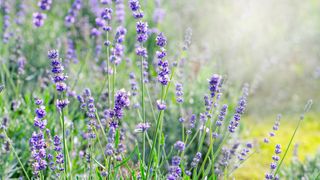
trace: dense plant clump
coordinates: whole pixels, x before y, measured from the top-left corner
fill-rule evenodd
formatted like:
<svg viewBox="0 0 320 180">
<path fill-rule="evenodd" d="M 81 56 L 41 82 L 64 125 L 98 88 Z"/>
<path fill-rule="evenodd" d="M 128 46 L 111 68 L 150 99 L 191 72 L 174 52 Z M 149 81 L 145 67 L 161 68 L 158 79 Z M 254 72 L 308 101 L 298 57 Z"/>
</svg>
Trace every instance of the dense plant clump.
<svg viewBox="0 0 320 180">
<path fill-rule="evenodd" d="M 181 179 L 227 179 L 233 177 L 233 173 L 258 150 L 259 143 L 269 143 L 279 129 L 281 116 L 279 114 L 267 138 L 258 142 L 242 138 L 240 133 L 250 98 L 250 84 L 241 82 L 242 91 L 237 88 L 236 93 L 230 93 L 226 76 L 213 71 L 206 78 L 201 80 L 206 87 L 204 93 L 193 98 L 188 88 L 192 82 L 187 81 L 189 49 L 192 44 L 192 31 L 189 27 L 185 33 L 183 43 L 170 43 L 175 40 L 170 35 L 170 29 L 163 28 L 161 24 L 165 18 L 165 13 L 160 0 L 156 0 L 151 6 L 148 1 L 126 0 L 75 0 L 69 4 L 62 0 L 17 1 L 1 0 L 2 34 L 1 53 L 0 118 L 1 116 L 0 142 L 3 147 L 0 162 L 11 159 L 11 152 L 18 163 L 8 171 L 4 168 L 0 167 L 0 178 L 41 179 L 164 179 L 172 180 Z M 279 179 L 292 169 L 299 168 L 303 165 L 296 164 L 282 171 L 281 166 L 305 113 L 311 109 L 312 100 L 308 102 L 287 147 L 283 147 L 279 144 L 275 145 L 274 155 L 270 155 L 270 166 L 266 173 L 260 176 L 266 179 Z M 17 15 L 26 17 L 15 22 L 11 19 Z M 34 8 L 25 8 L 32 3 Z M 196 99 L 195 105 L 190 99 Z"/>
</svg>

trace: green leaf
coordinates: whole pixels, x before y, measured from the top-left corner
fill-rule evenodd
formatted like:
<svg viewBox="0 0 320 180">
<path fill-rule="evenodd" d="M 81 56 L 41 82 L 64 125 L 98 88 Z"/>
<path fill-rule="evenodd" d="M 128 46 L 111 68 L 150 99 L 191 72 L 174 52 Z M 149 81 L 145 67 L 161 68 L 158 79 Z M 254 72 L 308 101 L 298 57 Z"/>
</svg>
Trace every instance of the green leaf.
<svg viewBox="0 0 320 180">
<path fill-rule="evenodd" d="M 161 133 L 161 136 L 160 145 L 164 145 L 165 141 L 165 138 L 164 133 Z"/>
<path fill-rule="evenodd" d="M 100 173 L 98 168 L 96 168 L 96 173 L 100 180 L 102 180 L 103 179 Z"/>
<path fill-rule="evenodd" d="M 115 145 L 117 148 L 120 140 L 120 137 L 119 128 L 117 128 L 116 131 L 115 141 Z"/>
<path fill-rule="evenodd" d="M 139 150 L 139 148 L 137 148 L 138 152 L 138 156 L 140 167 L 140 173 L 142 177 L 143 180 L 145 180 L 146 179 L 144 171 L 144 166 L 143 168 L 144 164 L 144 163 L 141 158 L 141 154 Z"/>
</svg>

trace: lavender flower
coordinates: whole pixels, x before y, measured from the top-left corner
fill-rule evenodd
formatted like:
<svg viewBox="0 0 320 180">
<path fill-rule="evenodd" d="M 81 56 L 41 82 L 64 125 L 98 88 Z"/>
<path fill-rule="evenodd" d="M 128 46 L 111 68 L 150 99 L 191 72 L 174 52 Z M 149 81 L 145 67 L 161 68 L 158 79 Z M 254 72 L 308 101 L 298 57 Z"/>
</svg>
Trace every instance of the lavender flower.
<svg viewBox="0 0 320 180">
<path fill-rule="evenodd" d="M 44 21 L 47 17 L 46 14 L 41 13 L 37 12 L 35 13 L 33 13 L 33 23 L 35 27 L 39 27 L 43 26 L 44 22 Z"/>
<path fill-rule="evenodd" d="M 189 124 L 190 122 L 189 126 L 192 130 L 195 126 L 196 119 L 196 115 L 194 114 L 192 114 L 190 118 Z"/>
<path fill-rule="evenodd" d="M 157 24 L 162 22 L 164 18 L 166 13 L 165 13 L 164 9 L 158 7 L 158 8 L 155 9 L 153 15 L 153 21 Z"/>
<path fill-rule="evenodd" d="M 114 154 L 114 146 L 113 144 L 115 140 L 116 127 L 112 125 L 110 125 L 108 136 L 108 142 L 106 146 L 105 153 L 106 155 L 110 156 Z"/>
<path fill-rule="evenodd" d="M 160 83 L 165 86 L 166 85 L 167 85 L 170 79 L 169 75 L 170 71 L 169 69 L 169 65 L 168 61 L 162 59 L 167 55 L 162 53 L 165 52 L 165 48 L 164 47 L 166 44 L 166 39 L 163 33 L 159 33 L 156 39 L 156 43 L 161 49 L 162 50 L 157 52 L 158 62 L 158 76 L 157 78 Z"/>
<path fill-rule="evenodd" d="M 275 154 L 277 155 L 272 156 L 273 161 L 270 165 L 270 172 L 267 172 L 265 175 L 265 179 L 279 179 L 279 177 L 277 174 L 275 178 L 273 175 L 278 165 L 278 162 L 280 158 L 279 158 L 278 154 L 282 153 L 281 152 L 281 145 L 279 144 L 277 144 L 275 148 Z"/>
<path fill-rule="evenodd" d="M 52 0 L 42 0 L 38 2 L 38 5 L 41 10 L 49 10 L 51 8 Z"/>
<path fill-rule="evenodd" d="M 156 104 L 157 102 L 157 107 L 159 111 L 165 110 L 166 109 L 166 105 L 164 101 L 160 100 L 157 100 Z"/>
<path fill-rule="evenodd" d="M 180 141 L 178 141 L 174 144 L 174 148 L 178 150 L 179 151 L 184 151 L 185 147 L 185 146 L 184 142 Z"/>
<path fill-rule="evenodd" d="M 211 98 L 215 97 L 215 96 L 218 91 L 219 85 L 221 78 L 218 74 L 214 74 L 210 79 L 209 82 L 209 89 L 211 93 Z"/>
<path fill-rule="evenodd" d="M 166 38 L 163 34 L 164 33 L 162 33 L 158 34 L 158 36 L 156 38 L 156 45 L 160 47 L 165 47 L 167 43 L 167 39 Z"/>
<path fill-rule="evenodd" d="M 207 111 L 209 111 L 211 108 L 213 102 L 212 101 L 206 94 L 204 97 L 205 104 L 206 110 Z"/>
<path fill-rule="evenodd" d="M 178 166 L 170 166 L 169 169 L 169 173 L 167 177 L 168 180 L 174 179 L 175 180 L 180 178 L 182 173 L 182 171 L 180 167 Z"/>
<path fill-rule="evenodd" d="M 195 156 L 192 161 L 191 166 L 191 167 L 195 168 L 199 163 L 201 159 L 202 155 L 200 152 L 197 152 Z"/>
<path fill-rule="evenodd" d="M 185 32 L 184 41 L 183 50 L 186 50 L 190 47 L 191 43 L 192 33 L 192 29 L 191 28 L 187 28 Z"/>
<path fill-rule="evenodd" d="M 10 36 L 10 32 L 9 34 L 8 29 L 10 25 L 10 20 L 9 9 L 9 5 L 7 1 L 4 1 L 0 3 L 1 7 L 1 13 L 3 13 L 3 25 L 2 29 L 3 35 L 3 43 L 8 43 Z"/>
<path fill-rule="evenodd" d="M 140 0 L 129 0 L 129 6 L 132 11 L 132 14 L 135 19 L 139 19 L 143 18 L 144 15 L 141 9 L 139 8 L 141 7 L 139 1 Z"/>
<path fill-rule="evenodd" d="M 227 113 L 228 105 L 224 104 L 220 111 L 220 112 L 218 116 L 218 121 L 217 119 L 216 124 L 217 126 L 221 126 L 224 120 Z"/>
<path fill-rule="evenodd" d="M 230 121 L 229 130 L 229 132 L 233 133 L 238 126 L 239 124 L 240 118 L 241 120 L 241 115 L 243 114 L 246 107 L 246 103 L 248 94 L 248 85 L 245 85 L 242 91 L 242 96 L 240 98 L 238 102 L 238 106 L 236 108 L 236 113 L 234 114 L 234 118 Z"/>
<path fill-rule="evenodd" d="M 136 11 L 140 10 L 140 5 L 139 0 L 129 0 L 129 6 L 131 9 L 131 10 L 135 12 Z"/>
<path fill-rule="evenodd" d="M 169 75 L 170 71 L 169 69 L 169 65 L 168 61 L 165 61 L 159 60 L 158 65 L 159 68 L 158 73 L 158 80 L 161 84 L 165 86 L 166 84 L 167 86 L 170 79 Z"/>
<path fill-rule="evenodd" d="M 119 24 L 123 24 L 125 19 L 125 7 L 123 3 L 123 0 L 118 0 L 115 2 L 116 6 L 115 4 L 115 9 L 116 19 Z"/>
<path fill-rule="evenodd" d="M 178 156 L 174 156 L 172 159 L 172 165 L 175 166 L 179 166 L 180 164 L 181 158 Z"/>
<path fill-rule="evenodd" d="M 32 157 L 34 160 L 33 164 L 32 162 L 33 174 L 37 176 L 41 170 L 45 170 L 47 166 L 46 155 L 46 145 L 44 137 L 44 133 L 40 132 L 39 133 L 33 132 L 31 139 L 29 141 L 30 148 Z"/>
<path fill-rule="evenodd" d="M 101 4 L 108 5 L 112 3 L 112 1 L 110 0 L 100 0 Z"/>
<path fill-rule="evenodd" d="M 132 71 L 129 76 L 130 79 L 129 82 L 131 86 L 132 94 L 132 96 L 136 96 L 137 94 L 137 90 L 138 88 L 135 75 Z"/>
<path fill-rule="evenodd" d="M 136 53 L 138 56 L 145 57 L 146 59 L 147 55 L 147 51 L 146 48 L 141 47 L 137 47 L 136 49 Z"/>
<path fill-rule="evenodd" d="M 124 46 L 123 44 L 127 31 L 124 27 L 120 26 L 119 26 L 116 31 L 115 41 L 116 43 L 112 49 L 111 50 L 111 54 L 109 58 L 110 62 L 115 64 L 116 65 L 120 64 L 122 60 L 124 52 Z"/>
<path fill-rule="evenodd" d="M 115 105 L 113 110 L 114 112 L 114 116 L 118 119 L 122 119 L 123 113 L 123 109 L 129 106 L 130 104 L 130 102 L 128 94 L 123 90 L 120 90 L 116 92 L 115 97 Z"/>
<path fill-rule="evenodd" d="M 177 103 L 183 103 L 184 99 L 183 98 L 183 89 L 182 84 L 178 83 L 176 85 L 176 99 Z"/>
<path fill-rule="evenodd" d="M 147 22 L 138 21 L 136 24 L 137 40 L 138 42 L 143 43 L 147 40 L 148 36 L 147 31 L 148 33 L 148 26 Z"/>
<path fill-rule="evenodd" d="M 54 151 L 55 151 L 57 155 L 56 156 L 56 163 L 58 166 L 62 166 L 59 168 L 60 171 L 62 171 L 65 169 L 62 167 L 63 162 L 64 164 L 64 157 L 61 151 L 62 151 L 61 142 L 60 138 L 58 136 L 54 136 L 53 145 L 54 143 Z"/>
<path fill-rule="evenodd" d="M 147 131 L 150 127 L 150 123 L 139 123 L 136 127 L 134 131 L 137 132 L 142 132 L 143 133 Z"/>
<path fill-rule="evenodd" d="M 68 12 L 67 16 L 65 18 L 65 24 L 68 28 L 69 27 L 76 22 L 75 21 L 75 20 L 78 14 L 80 9 L 81 9 L 82 4 L 82 0 L 75 0 L 72 5 Z"/>
<path fill-rule="evenodd" d="M 46 124 L 46 120 L 44 120 L 44 118 L 46 114 L 45 107 L 38 103 L 40 102 L 36 100 L 36 104 L 39 104 L 40 107 L 36 109 L 35 113 L 36 115 L 34 122 L 34 126 L 38 128 L 39 128 L 39 133 L 33 132 L 32 136 L 29 141 L 30 148 L 32 156 L 34 160 L 32 164 L 33 170 L 33 174 L 37 176 L 41 170 L 42 170 L 46 169 L 47 165 L 46 156 L 46 148 L 47 148 L 46 144 L 42 130 L 45 129 Z"/>
<path fill-rule="evenodd" d="M 53 74 L 53 82 L 54 82 L 56 86 L 56 90 L 61 93 L 66 92 L 67 88 L 67 86 L 65 82 L 67 78 L 67 77 L 63 72 L 64 68 L 59 58 L 59 54 L 57 50 L 51 50 L 49 51 L 48 52 L 48 57 L 51 61 L 52 70 L 51 71 Z M 58 99 L 56 103 L 57 107 L 61 110 L 66 107 L 69 103 L 69 100 L 67 99 Z"/>
<path fill-rule="evenodd" d="M 72 62 L 77 63 L 78 61 L 77 55 L 76 52 L 75 45 L 74 41 L 70 38 L 68 38 L 67 43 L 66 61 L 74 61 Z"/>
</svg>

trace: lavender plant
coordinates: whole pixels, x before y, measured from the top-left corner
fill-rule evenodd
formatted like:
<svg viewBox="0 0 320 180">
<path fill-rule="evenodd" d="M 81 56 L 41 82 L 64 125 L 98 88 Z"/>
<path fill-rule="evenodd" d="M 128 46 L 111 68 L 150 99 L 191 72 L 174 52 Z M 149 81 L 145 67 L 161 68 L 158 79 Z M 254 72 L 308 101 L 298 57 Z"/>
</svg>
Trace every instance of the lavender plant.
<svg viewBox="0 0 320 180">
<path fill-rule="evenodd" d="M 231 179 L 237 170 L 250 158 L 258 152 L 258 146 L 253 140 L 242 137 L 244 126 L 242 122 L 247 120 L 246 113 L 250 103 L 249 83 L 242 83 L 233 86 L 222 70 L 210 69 L 210 74 L 199 78 L 200 86 L 191 73 L 192 32 L 191 28 L 187 28 L 183 40 L 176 40 L 169 28 L 163 27 L 165 11 L 165 3 L 160 1 L 118 0 L 75 0 L 71 2 L 42 0 L 35 5 L 36 9 L 24 7 L 30 1 L 1 1 L 2 35 L 0 81 L 0 117 L 7 116 L 1 121 L 0 136 L 1 153 L 0 164 L 6 160 L 12 164 L 11 150 L 19 164 L 13 164 L 13 173 L 8 173 L 0 166 L 0 178 L 53 179 L 169 179 Z M 310 110 L 313 101 L 309 101 L 286 148 L 276 145 L 270 166 L 262 176 L 267 179 L 280 179 L 283 163 L 305 114 Z M 279 132 L 280 114 L 274 124 L 273 129 L 263 141 L 267 143 L 276 138 L 275 132 Z M 10 23 L 14 14 L 31 19 L 35 27 L 29 32 L 31 22 L 16 16 L 16 23 Z M 192 85 L 196 88 L 196 92 L 190 91 Z M 17 28 L 16 34 L 9 32 Z"/>
</svg>

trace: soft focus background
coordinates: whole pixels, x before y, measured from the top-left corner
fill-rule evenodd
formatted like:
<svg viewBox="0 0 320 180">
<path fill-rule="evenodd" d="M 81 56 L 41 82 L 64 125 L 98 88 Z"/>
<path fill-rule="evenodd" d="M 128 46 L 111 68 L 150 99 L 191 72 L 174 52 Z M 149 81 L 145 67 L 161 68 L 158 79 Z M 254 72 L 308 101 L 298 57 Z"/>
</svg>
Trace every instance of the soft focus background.
<svg viewBox="0 0 320 180">
<path fill-rule="evenodd" d="M 320 0 L 305 1 L 295 0 L 288 0 L 280 1 L 274 0 L 266 1 L 244 0 L 216 1 L 204 0 L 200 1 L 194 0 L 178 2 L 167 2 L 173 5 L 168 12 L 167 18 L 175 23 L 181 23 L 181 27 L 191 27 L 193 31 L 192 46 L 192 55 L 190 59 L 194 64 L 193 75 L 189 78 L 202 80 L 205 75 L 212 71 L 224 74 L 228 77 L 228 82 L 233 86 L 240 87 L 242 83 L 247 82 L 251 84 L 251 93 L 248 101 L 248 117 L 242 121 L 245 125 L 243 131 L 245 137 L 256 137 L 256 140 L 261 140 L 268 134 L 278 113 L 283 115 L 280 130 L 273 143 L 280 143 L 285 146 L 288 142 L 288 137 L 292 134 L 307 99 L 313 99 L 314 103 L 312 108 L 312 112 L 304 122 L 295 141 L 299 158 L 302 162 L 307 157 L 314 157 L 320 146 L 320 20 Z M 269 144 L 268 146 L 263 145 L 260 152 L 252 156 L 236 174 L 237 179 L 261 179 L 263 173 L 269 166 L 270 154 L 273 150 L 273 145 Z M 293 148 L 288 152 L 292 156 Z M 195 91 L 199 88 L 193 85 Z M 288 157 L 287 163 L 291 161 Z M 251 173 L 247 172 L 249 168 Z"/>
</svg>

